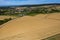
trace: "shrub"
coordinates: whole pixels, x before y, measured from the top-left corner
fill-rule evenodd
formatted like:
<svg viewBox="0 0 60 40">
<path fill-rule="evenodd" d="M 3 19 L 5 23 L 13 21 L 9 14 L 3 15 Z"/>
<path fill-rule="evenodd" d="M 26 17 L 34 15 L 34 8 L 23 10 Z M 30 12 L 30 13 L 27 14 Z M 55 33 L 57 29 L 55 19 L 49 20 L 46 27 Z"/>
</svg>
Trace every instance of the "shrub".
<svg viewBox="0 0 60 40">
<path fill-rule="evenodd" d="M 11 18 L 8 19 L 0 20 L 0 25 L 1 25 L 13 19 Z"/>
</svg>

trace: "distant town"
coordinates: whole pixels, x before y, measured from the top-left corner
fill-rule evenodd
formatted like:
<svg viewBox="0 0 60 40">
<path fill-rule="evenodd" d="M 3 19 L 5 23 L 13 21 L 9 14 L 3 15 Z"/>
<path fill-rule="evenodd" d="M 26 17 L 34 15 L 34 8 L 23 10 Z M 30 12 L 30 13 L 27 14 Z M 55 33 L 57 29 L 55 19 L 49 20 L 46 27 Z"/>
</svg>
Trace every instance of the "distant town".
<svg viewBox="0 0 60 40">
<path fill-rule="evenodd" d="M 22 16 L 26 15 L 39 14 L 41 13 L 46 14 L 44 13 L 48 14 L 49 13 L 60 12 L 60 4 L 47 4 L 43 5 L 28 5 L 22 6 L 18 6 L 12 7 L 14 6 L 10 7 L 0 7 L 0 15 L 15 15 Z"/>
</svg>

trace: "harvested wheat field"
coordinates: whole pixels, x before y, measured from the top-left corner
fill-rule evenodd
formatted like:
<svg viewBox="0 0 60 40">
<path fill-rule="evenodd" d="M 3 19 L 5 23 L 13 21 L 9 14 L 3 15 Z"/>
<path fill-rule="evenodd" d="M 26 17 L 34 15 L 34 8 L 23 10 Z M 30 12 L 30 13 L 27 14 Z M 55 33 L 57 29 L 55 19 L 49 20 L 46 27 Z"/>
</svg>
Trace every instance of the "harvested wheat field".
<svg viewBox="0 0 60 40">
<path fill-rule="evenodd" d="M 1 15 L 0 17 L 0 21 L 1 20 L 9 18 L 12 18 L 13 19 L 18 17 L 12 16 L 5 16 Z"/>
<path fill-rule="evenodd" d="M 52 14 L 41 14 L 34 16 L 26 16 L 19 18 L 13 20 L 8 22 L 7 23 L 0 26 L 1 27 L 0 30 L 0 40 L 41 40 L 48 37 L 58 34 L 60 34 L 60 13 L 54 13 Z"/>
</svg>

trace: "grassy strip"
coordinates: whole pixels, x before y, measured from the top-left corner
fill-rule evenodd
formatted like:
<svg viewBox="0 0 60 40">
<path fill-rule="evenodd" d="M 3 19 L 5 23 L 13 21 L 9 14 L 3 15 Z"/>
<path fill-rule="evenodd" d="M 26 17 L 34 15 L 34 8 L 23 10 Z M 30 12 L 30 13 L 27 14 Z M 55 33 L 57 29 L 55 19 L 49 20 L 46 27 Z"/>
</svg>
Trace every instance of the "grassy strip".
<svg viewBox="0 0 60 40">
<path fill-rule="evenodd" d="M 45 39 L 42 40 L 60 40 L 60 34 L 56 34 L 56 35 L 49 37 Z"/>
</svg>

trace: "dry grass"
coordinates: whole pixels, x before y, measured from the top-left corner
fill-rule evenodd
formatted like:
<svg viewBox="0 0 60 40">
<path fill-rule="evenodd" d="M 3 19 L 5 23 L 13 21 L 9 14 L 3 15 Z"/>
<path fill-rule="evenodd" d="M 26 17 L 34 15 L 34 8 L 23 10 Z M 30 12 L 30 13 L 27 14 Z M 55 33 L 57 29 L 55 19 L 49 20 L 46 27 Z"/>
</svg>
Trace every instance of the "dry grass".
<svg viewBox="0 0 60 40">
<path fill-rule="evenodd" d="M 1 27 L 0 30 L 0 39 L 3 40 L 41 40 L 45 38 L 49 37 L 56 34 L 60 34 L 60 17 L 59 19 L 60 15 L 60 14 L 55 13 L 53 14 L 42 14 L 38 15 L 31 17 L 33 16 L 27 16 L 19 18 L 18 18 L 7 23 L 1 26 L 0 27 Z M 56 20 L 57 19 L 59 20 Z"/>
<path fill-rule="evenodd" d="M 9 18 L 17 18 L 14 16 L 5 16 L 1 15 L 0 17 L 0 21 L 1 20 Z"/>
</svg>

